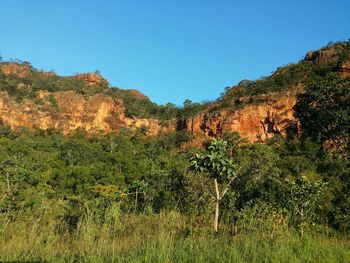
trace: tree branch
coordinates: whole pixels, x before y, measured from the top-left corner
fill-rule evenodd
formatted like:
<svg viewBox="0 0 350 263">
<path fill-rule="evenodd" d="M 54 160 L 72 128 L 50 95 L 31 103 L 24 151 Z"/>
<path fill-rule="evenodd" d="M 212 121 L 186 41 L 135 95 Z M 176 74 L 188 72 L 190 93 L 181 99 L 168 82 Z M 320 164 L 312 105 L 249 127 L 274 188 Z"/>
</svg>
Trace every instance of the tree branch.
<svg viewBox="0 0 350 263">
<path fill-rule="evenodd" d="M 203 183 L 201 180 L 201 184 L 204 190 L 214 199 L 216 199 L 208 189 L 207 190 Z"/>
<path fill-rule="evenodd" d="M 219 199 L 220 201 L 222 199 L 225 194 L 226 194 L 229 189 L 230 184 L 238 177 L 236 176 L 232 178 L 231 179 L 226 185 L 225 189 Z"/>
<path fill-rule="evenodd" d="M 216 200 L 220 200 L 221 199 L 220 196 L 218 185 L 217 179 L 215 177 L 214 182 L 214 183 L 216 194 Z"/>
<path fill-rule="evenodd" d="M 145 192 L 141 191 L 143 192 L 138 192 L 126 193 L 122 193 L 122 195 L 133 195 L 137 193 L 140 194 L 145 194 Z"/>
<path fill-rule="evenodd" d="M 236 175 L 236 176 L 232 177 L 228 183 L 226 185 L 225 189 L 222 194 L 220 198 L 220 200 L 222 199 L 225 194 L 226 194 L 229 189 L 230 184 L 234 181 L 237 177 L 237 175 Z M 237 171 L 236 173 L 237 174 L 238 174 L 243 167 L 242 165 Z"/>
</svg>

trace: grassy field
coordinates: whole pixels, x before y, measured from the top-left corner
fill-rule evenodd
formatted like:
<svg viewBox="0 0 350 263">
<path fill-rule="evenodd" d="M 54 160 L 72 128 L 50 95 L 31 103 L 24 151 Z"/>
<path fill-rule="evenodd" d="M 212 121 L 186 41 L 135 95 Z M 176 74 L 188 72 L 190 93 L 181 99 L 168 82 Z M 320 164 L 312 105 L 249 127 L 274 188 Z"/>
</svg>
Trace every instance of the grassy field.
<svg viewBox="0 0 350 263">
<path fill-rule="evenodd" d="M 1 227 L 0 240 L 0 262 L 15 261 L 64 262 L 204 262 L 321 262 L 350 262 L 350 241 L 344 237 L 328 234 L 310 234 L 300 237 L 292 231 L 284 230 L 274 232 L 273 234 L 256 231 L 251 233 L 240 233 L 233 238 L 227 235 L 214 235 L 209 228 L 187 229 L 185 219 L 176 213 L 147 216 L 127 216 L 122 221 L 107 222 L 101 225 L 96 225 L 93 221 L 88 219 L 80 223 L 75 231 L 71 232 L 57 229 L 51 224 L 43 224 L 39 222 L 9 224 Z"/>
</svg>

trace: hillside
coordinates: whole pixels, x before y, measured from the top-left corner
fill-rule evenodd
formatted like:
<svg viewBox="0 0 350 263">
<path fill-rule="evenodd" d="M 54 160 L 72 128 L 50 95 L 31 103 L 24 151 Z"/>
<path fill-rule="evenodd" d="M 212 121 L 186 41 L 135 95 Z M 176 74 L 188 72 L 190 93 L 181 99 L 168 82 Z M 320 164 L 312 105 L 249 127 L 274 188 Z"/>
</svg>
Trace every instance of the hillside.
<svg viewBox="0 0 350 263">
<path fill-rule="evenodd" d="M 182 108 L 169 104 L 165 106 L 156 105 L 138 91 L 113 88 L 98 72 L 61 77 L 52 72 L 41 72 L 25 62 L 17 63 L 1 62 L 0 72 L 0 262 L 233 262 L 347 262 L 350 257 L 349 233 L 350 229 L 350 42 L 336 43 L 317 51 L 309 51 L 301 62 L 277 69 L 271 76 L 254 81 L 243 80 L 235 87 L 227 88 L 220 98 L 209 103 L 199 104 L 186 100 Z"/>
<path fill-rule="evenodd" d="M 136 90 L 124 90 L 110 86 L 107 80 L 102 77 L 98 72 L 65 77 L 58 76 L 53 72 L 42 72 L 34 68 L 27 62 L 18 63 L 4 62 L 0 63 L 0 118 L 4 124 L 14 129 L 24 127 L 36 129 L 49 130 L 55 129 L 68 134 L 78 129 L 90 132 L 118 132 L 125 128 L 134 131 L 142 129 L 149 135 L 153 136 L 176 131 L 186 131 L 194 135 L 201 140 L 206 138 L 219 136 L 229 131 L 236 131 L 251 142 L 264 140 L 278 134 L 286 138 L 289 134 L 298 132 L 298 124 L 293 114 L 293 108 L 296 102 L 296 94 L 303 90 L 304 86 L 312 81 L 321 79 L 330 72 L 339 72 L 344 76 L 350 76 L 350 42 L 340 42 L 328 46 L 317 51 L 309 51 L 303 60 L 295 64 L 291 64 L 278 68 L 272 75 L 255 81 L 243 80 L 236 86 L 226 89 L 225 93 L 215 101 L 206 104 L 188 103 L 182 108 L 178 108 L 171 104 L 160 106 L 150 101 L 149 98 Z"/>
</svg>

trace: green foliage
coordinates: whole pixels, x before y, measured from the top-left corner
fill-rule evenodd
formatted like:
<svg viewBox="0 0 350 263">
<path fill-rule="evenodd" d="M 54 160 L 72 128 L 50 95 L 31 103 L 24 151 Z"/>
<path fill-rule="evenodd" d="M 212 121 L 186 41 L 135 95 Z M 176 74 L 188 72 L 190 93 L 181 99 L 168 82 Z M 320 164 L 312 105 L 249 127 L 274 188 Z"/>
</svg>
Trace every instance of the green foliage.
<svg viewBox="0 0 350 263">
<path fill-rule="evenodd" d="M 281 171 L 278 165 L 280 159 L 277 153 L 270 147 L 264 144 L 255 144 L 244 146 L 238 150 L 234 160 L 240 168 L 235 187 L 241 194 L 237 202 L 238 207 L 244 207 L 247 203 L 255 202 L 262 199 L 266 201 L 274 202 L 278 203 L 281 196 L 283 196 L 283 186 L 281 182 Z"/>
<path fill-rule="evenodd" d="M 191 100 L 187 99 L 183 102 L 183 107 L 180 109 L 178 109 L 176 117 L 180 118 L 181 119 L 185 119 L 189 117 L 194 116 L 205 109 L 207 107 L 206 103 L 201 104 L 199 103 L 193 103 Z"/>
<path fill-rule="evenodd" d="M 230 159 L 227 155 L 228 146 L 227 142 L 221 139 L 218 140 L 214 139 L 210 144 L 208 148 L 208 153 L 203 154 L 199 153 L 190 159 L 190 164 L 193 169 L 200 172 L 207 171 L 212 178 L 216 178 L 220 183 L 235 176 L 235 172 L 233 163 L 231 157 Z"/>
<path fill-rule="evenodd" d="M 302 127 L 305 136 L 310 137 L 317 141 L 323 142 L 330 140 L 339 151 L 348 151 L 350 144 L 350 79 L 345 79 L 336 74 L 330 74 L 321 81 L 310 83 L 306 88 L 304 93 L 299 94 L 297 103 L 295 107 L 295 115 L 300 120 Z"/>
<path fill-rule="evenodd" d="M 300 176 L 294 181 L 288 181 L 289 197 L 289 201 L 291 206 L 291 210 L 293 217 L 294 222 L 299 228 L 301 236 L 304 234 L 304 228 L 307 223 L 313 223 L 316 215 L 316 210 L 320 204 L 318 204 L 323 194 L 325 183 L 319 181 L 313 182 L 309 182 L 306 177 Z"/>
<path fill-rule="evenodd" d="M 49 101 L 52 107 L 57 111 L 59 110 L 59 107 L 57 101 L 53 95 L 51 93 L 48 98 Z"/>
<path fill-rule="evenodd" d="M 7 224 L 6 228 L 1 228 L 1 235 L 6 238 L 0 238 L 0 261 L 7 262 L 17 261 L 26 262 L 111 262 L 200 262 L 250 262 L 254 263 L 263 262 L 314 262 L 329 263 L 346 262 L 350 256 L 348 239 L 332 235 L 311 234 L 300 237 L 291 231 L 281 229 L 277 227 L 273 228 L 273 223 L 278 224 L 278 214 L 273 211 L 268 211 L 266 207 L 259 210 L 265 211 L 265 220 L 254 220 L 262 213 L 257 213 L 258 207 L 246 212 L 245 227 L 245 232 L 236 237 L 220 236 L 197 232 L 195 227 L 191 232 L 185 218 L 176 212 L 162 213 L 158 215 L 138 216 L 121 214 L 117 207 L 112 206 L 104 209 L 99 213 L 97 209 L 91 210 L 91 206 L 85 208 L 84 219 L 78 223 L 79 227 L 74 234 L 67 232 L 62 236 L 51 228 L 51 224 L 45 224 L 41 221 L 30 221 L 14 224 Z M 261 232 L 258 223 L 262 224 L 268 231 Z"/>
<path fill-rule="evenodd" d="M 113 98 L 118 99 L 122 99 L 124 103 L 125 109 L 125 115 L 128 117 L 138 117 L 142 118 L 149 117 L 160 117 L 161 119 L 161 114 L 158 114 L 163 110 L 158 105 L 152 102 L 146 97 L 142 95 L 141 96 L 133 93 L 129 91 L 116 88 L 112 88 L 107 91 L 107 95 L 111 96 Z"/>
</svg>

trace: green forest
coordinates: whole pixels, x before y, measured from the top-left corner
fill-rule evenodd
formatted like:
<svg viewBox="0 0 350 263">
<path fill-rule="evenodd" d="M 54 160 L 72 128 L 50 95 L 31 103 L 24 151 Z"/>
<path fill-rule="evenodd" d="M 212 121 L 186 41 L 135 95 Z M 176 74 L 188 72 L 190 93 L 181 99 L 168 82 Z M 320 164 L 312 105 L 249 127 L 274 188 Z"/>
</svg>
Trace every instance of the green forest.
<svg viewBox="0 0 350 263">
<path fill-rule="evenodd" d="M 274 75 L 255 81 L 245 81 L 239 85 L 245 89 L 230 88 L 216 101 L 210 103 L 212 112 L 229 107 L 243 107 L 239 97 L 252 96 L 248 103 L 262 103 L 254 100 L 255 95 L 284 89 L 301 82 L 306 88 L 298 95 L 294 114 L 300 123 L 302 134 L 295 133 L 286 139 L 278 135 L 263 142 L 249 143 L 236 132 L 227 132 L 219 137 L 207 140 L 201 148 L 189 147 L 185 149 L 181 145 L 192 139 L 193 135 L 183 131 L 152 137 L 146 135 L 142 128 L 135 132 L 124 128 L 119 132 L 90 134 L 79 130 L 67 136 L 56 130 L 11 129 L 1 122 L 0 129 L 0 261 L 53 262 L 348 262 L 350 255 L 350 80 L 338 73 L 337 66 L 350 49 L 349 42 L 332 44 L 334 50 L 341 46 L 336 59 L 317 67 L 310 60 L 278 69 Z M 33 94 L 44 87 L 51 92 L 59 90 L 74 90 L 87 96 L 99 92 L 124 99 L 127 112 L 132 116 L 153 116 L 163 120 L 176 117 L 187 118 L 209 105 L 186 102 L 182 108 L 172 105 L 160 106 L 146 100 L 138 104 L 138 98 L 125 91 L 105 86 L 85 88 L 82 81 L 62 79 L 55 75 L 40 79 L 38 70 L 32 69 L 32 77 L 21 79 L 0 74 L 0 89 L 21 101 L 25 98 L 35 99 Z M 32 89 L 17 89 L 19 81 L 30 85 Z"/>
</svg>

